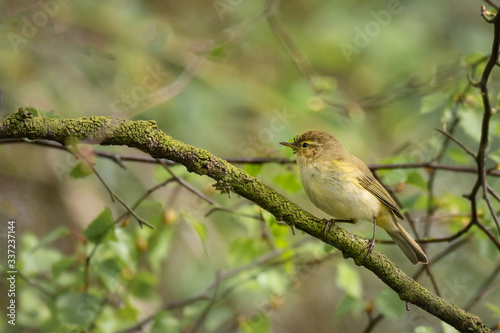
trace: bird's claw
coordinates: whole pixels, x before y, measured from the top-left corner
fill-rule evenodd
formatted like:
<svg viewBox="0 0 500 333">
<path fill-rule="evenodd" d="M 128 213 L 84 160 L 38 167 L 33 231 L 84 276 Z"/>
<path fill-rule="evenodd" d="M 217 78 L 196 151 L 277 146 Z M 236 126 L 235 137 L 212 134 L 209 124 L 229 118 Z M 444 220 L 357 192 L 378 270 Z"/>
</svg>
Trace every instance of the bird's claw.
<svg viewBox="0 0 500 333">
<path fill-rule="evenodd" d="M 375 245 L 375 240 L 373 237 L 373 239 L 369 241 L 367 245 L 364 247 L 368 249 L 366 254 L 364 260 L 366 260 L 368 256 L 372 251 Z"/>
<path fill-rule="evenodd" d="M 325 219 L 322 219 L 322 220 L 325 224 L 324 233 L 323 231 L 325 238 L 326 236 L 328 231 L 329 233 L 334 225 L 335 227 L 336 219 L 333 218 L 329 220 Z"/>
<path fill-rule="evenodd" d="M 333 218 L 329 220 L 327 219 L 323 219 L 321 220 L 325 223 L 324 236 L 326 237 L 327 232 L 330 232 L 333 227 L 335 226 L 336 222 L 351 223 L 356 223 L 356 220 L 354 219 L 337 219 Z"/>
</svg>

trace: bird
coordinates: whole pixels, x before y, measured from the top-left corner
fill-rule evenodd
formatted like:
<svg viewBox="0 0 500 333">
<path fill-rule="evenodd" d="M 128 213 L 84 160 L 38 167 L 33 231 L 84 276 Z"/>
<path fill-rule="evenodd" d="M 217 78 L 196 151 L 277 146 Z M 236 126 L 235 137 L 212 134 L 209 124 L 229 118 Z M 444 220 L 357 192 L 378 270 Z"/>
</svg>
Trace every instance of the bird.
<svg viewBox="0 0 500 333">
<path fill-rule="evenodd" d="M 292 142 L 280 142 L 280 144 L 291 148 L 296 156 L 296 160 L 305 192 L 314 205 L 334 218 L 326 224 L 325 231 L 330 227 L 329 223 L 338 221 L 355 223 L 359 220 L 366 220 L 373 223 L 373 237 L 367 245 L 368 249 L 365 260 L 375 246 L 375 233 L 377 225 L 384 229 L 414 265 L 419 263 L 428 264 L 427 255 L 402 226 L 398 223 L 398 219 L 404 219 L 398 206 L 387 191 L 374 176 L 365 163 L 347 151 L 342 143 L 328 132 L 317 130 L 312 130 L 295 137 Z"/>
</svg>

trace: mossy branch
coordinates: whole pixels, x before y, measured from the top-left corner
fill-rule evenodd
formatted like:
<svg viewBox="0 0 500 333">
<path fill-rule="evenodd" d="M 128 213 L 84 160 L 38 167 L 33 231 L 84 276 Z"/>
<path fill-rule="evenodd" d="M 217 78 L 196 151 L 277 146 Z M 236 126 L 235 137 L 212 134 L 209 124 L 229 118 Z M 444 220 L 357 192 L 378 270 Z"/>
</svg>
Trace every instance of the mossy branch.
<svg viewBox="0 0 500 333">
<path fill-rule="evenodd" d="M 119 145 L 137 148 L 155 158 L 165 158 L 184 165 L 190 172 L 211 177 L 217 181 L 216 187 L 223 192 L 233 191 L 264 208 L 281 221 L 329 244 L 340 250 L 345 258 L 352 258 L 357 265 L 366 267 L 397 293 L 401 299 L 419 307 L 454 327 L 461 332 L 492 332 L 479 318 L 435 295 L 408 276 L 376 249 L 365 259 L 367 241 L 363 238 L 349 233 L 343 229 L 335 227 L 324 236 L 324 223 L 263 183 L 261 179 L 252 177 L 242 170 L 215 156 L 206 150 L 194 147 L 172 138 L 160 130 L 154 121 L 132 121 L 111 117 L 102 117 L 96 116 L 73 119 L 55 119 L 43 117 L 34 117 L 29 108 L 20 108 L 18 111 L 0 120 L 0 139 L 25 138 L 33 140 L 37 139 L 50 140 L 66 145 L 81 143 L 104 145 Z"/>
</svg>

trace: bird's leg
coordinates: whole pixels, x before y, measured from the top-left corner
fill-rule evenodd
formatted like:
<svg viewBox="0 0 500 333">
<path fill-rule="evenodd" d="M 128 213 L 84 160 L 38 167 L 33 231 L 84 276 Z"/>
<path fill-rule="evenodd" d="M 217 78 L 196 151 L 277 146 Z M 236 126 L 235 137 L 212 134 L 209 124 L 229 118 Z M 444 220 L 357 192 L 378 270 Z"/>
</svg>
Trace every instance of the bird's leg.
<svg viewBox="0 0 500 333">
<path fill-rule="evenodd" d="M 368 250 L 366 255 L 364 259 L 365 261 L 366 259 L 373 249 L 375 245 L 375 241 L 376 227 L 376 217 L 374 217 L 374 221 L 373 234 L 372 238 L 368 244 L 367 245 Z"/>
<path fill-rule="evenodd" d="M 332 227 L 336 225 L 335 224 L 336 222 L 351 223 L 355 223 L 356 221 L 352 219 L 337 219 L 333 218 L 329 220 L 327 219 L 323 219 L 321 220 L 325 223 L 324 236 L 326 237 L 327 232 L 330 232 Z"/>
</svg>

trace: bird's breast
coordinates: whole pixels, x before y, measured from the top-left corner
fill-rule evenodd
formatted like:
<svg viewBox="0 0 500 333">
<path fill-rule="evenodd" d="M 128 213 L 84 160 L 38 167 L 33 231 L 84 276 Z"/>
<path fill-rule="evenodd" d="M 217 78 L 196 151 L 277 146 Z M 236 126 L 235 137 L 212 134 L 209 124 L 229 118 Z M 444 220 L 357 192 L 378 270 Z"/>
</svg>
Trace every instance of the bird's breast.
<svg viewBox="0 0 500 333">
<path fill-rule="evenodd" d="M 373 221 L 373 217 L 378 216 L 381 204 L 378 199 L 360 185 L 358 179 L 360 172 L 356 167 L 347 164 L 341 161 L 335 161 L 331 163 L 323 163 L 319 162 L 306 165 L 299 165 L 300 169 L 302 183 L 307 195 L 316 206 L 328 214 L 339 219 L 360 219 Z"/>
</svg>

